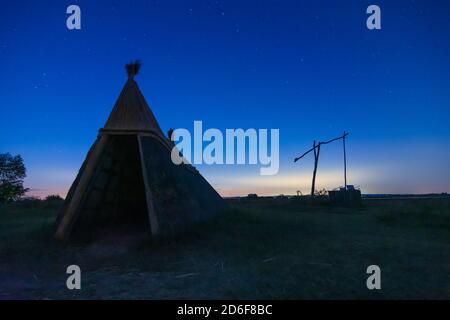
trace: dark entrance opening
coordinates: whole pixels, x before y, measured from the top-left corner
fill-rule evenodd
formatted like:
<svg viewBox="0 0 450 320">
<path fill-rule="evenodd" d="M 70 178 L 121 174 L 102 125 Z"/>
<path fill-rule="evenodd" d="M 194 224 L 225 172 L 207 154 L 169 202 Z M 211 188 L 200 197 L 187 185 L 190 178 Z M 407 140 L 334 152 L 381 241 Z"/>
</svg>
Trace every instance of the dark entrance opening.
<svg viewBox="0 0 450 320">
<path fill-rule="evenodd" d="M 77 222 L 73 231 L 73 237 L 78 238 L 96 240 L 103 237 L 110 238 L 134 235 L 139 236 L 150 233 L 150 226 L 148 218 L 144 184 L 137 135 L 110 135 L 106 146 L 93 175 L 81 204 Z"/>
</svg>

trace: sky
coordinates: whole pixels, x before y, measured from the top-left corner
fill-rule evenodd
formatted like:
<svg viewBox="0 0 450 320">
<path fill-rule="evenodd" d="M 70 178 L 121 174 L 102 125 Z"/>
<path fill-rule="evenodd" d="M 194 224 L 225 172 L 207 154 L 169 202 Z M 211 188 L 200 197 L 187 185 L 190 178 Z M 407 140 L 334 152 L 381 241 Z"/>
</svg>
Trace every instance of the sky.
<svg viewBox="0 0 450 320">
<path fill-rule="evenodd" d="M 142 60 L 142 69 L 136 80 L 164 132 L 171 128 L 193 129 L 194 120 L 202 120 L 204 128 L 280 129 L 280 170 L 276 176 L 259 176 L 259 165 L 198 165 L 198 169 L 222 195 L 231 196 L 256 193 L 261 195 L 307 193 L 310 188 L 313 164 L 312 154 L 294 164 L 293 159 L 311 147 L 313 140 L 327 140 L 348 130 L 347 149 L 348 183 L 360 187 L 363 193 L 417 193 L 450 192 L 450 40 L 450 2 L 446 1 L 175 1 L 27 1 L 2 1 L 0 11 L 0 153 L 22 154 L 27 170 L 25 186 L 31 189 L 30 194 L 41 197 L 57 193 L 64 196 L 75 177 L 87 152 L 107 118 L 126 80 L 124 64 L 134 59 Z M 323 146 L 318 169 L 316 187 L 330 189 L 343 185 L 342 143 Z M 376 3 L 381 9 L 381 30 L 368 30 L 366 7 Z M 81 8 L 81 30 L 68 30 L 66 8 L 73 3 Z"/>
</svg>

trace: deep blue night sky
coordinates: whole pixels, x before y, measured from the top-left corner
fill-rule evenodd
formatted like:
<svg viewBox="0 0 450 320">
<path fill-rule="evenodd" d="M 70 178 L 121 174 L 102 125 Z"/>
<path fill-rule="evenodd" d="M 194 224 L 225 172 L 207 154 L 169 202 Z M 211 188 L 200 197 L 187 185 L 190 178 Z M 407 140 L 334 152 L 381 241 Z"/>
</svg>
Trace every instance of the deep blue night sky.
<svg viewBox="0 0 450 320">
<path fill-rule="evenodd" d="M 141 59 L 143 66 L 136 80 L 164 131 L 171 127 L 192 129 L 194 120 L 202 120 L 205 128 L 280 128 L 281 169 L 277 176 L 259 177 L 259 166 L 199 166 L 200 170 L 222 195 L 257 194 L 294 194 L 297 189 L 308 192 L 313 161 L 311 156 L 294 165 L 292 159 L 311 146 L 313 139 L 324 140 L 349 130 L 348 149 L 349 183 L 361 186 L 364 193 L 405 193 L 450 192 L 450 36 L 450 2 L 445 1 L 94 1 L 2 1 L 0 13 L 0 152 L 21 153 L 29 172 L 26 184 L 38 196 L 57 192 L 65 195 L 99 129 L 104 123 L 126 79 L 123 65 L 133 59 Z M 317 188 L 332 188 L 342 185 L 342 156 L 340 143 L 322 148 L 319 166 Z M 371 4 L 380 5 L 382 14 L 382 29 L 371 31 L 366 28 L 366 7 Z M 70 31 L 66 27 L 66 7 L 75 3 L 81 7 L 81 30 Z"/>
</svg>

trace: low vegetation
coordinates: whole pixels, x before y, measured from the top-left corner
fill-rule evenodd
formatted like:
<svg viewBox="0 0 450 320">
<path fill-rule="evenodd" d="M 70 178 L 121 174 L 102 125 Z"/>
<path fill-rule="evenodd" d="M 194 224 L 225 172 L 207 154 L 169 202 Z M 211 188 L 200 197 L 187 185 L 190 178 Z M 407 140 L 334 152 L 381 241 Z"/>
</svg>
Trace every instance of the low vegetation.
<svg viewBox="0 0 450 320">
<path fill-rule="evenodd" d="M 107 298 L 118 299 L 136 298 L 151 299 L 203 298 L 272 299 L 337 299 L 450 298 L 450 199 L 366 200 L 361 208 L 340 208 L 322 204 L 313 205 L 292 199 L 256 199 L 230 202 L 230 209 L 213 220 L 198 224 L 188 232 L 171 239 L 133 241 L 60 244 L 53 240 L 52 235 L 56 214 L 61 201 L 57 199 L 32 203 L 21 202 L 9 204 L 0 208 L 0 298 L 65 299 Z M 71 290 L 66 289 L 66 267 L 72 264 L 78 264 L 82 271 L 82 290 Z M 366 267 L 373 264 L 380 265 L 382 274 L 381 290 L 370 291 L 366 287 Z"/>
</svg>

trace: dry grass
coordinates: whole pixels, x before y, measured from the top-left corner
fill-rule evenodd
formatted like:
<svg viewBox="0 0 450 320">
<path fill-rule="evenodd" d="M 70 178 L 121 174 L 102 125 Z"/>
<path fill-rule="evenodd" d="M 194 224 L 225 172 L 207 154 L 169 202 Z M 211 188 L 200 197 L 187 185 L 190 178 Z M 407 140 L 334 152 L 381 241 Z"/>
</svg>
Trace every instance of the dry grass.
<svg viewBox="0 0 450 320">
<path fill-rule="evenodd" d="M 64 299 L 81 298 L 143 299 L 192 298 L 208 299 L 231 298 L 306 299 L 367 298 L 371 299 L 450 298 L 450 200 L 423 199 L 419 200 L 367 200 L 362 208 L 337 208 L 324 205 L 312 206 L 293 200 L 264 200 L 233 202 L 229 211 L 213 220 L 198 224 L 189 232 L 172 239 L 157 241 L 145 241 L 131 245 L 116 245 L 98 250 L 99 244 L 92 244 L 63 246 L 54 242 L 51 237 L 56 208 L 27 208 L 7 207 L 0 210 L 0 298 Z M 70 264 L 78 264 L 82 270 L 82 291 L 70 291 L 65 288 L 65 269 Z M 366 289 L 366 267 L 372 264 L 379 264 L 382 271 L 382 291 L 374 292 Z"/>
</svg>

